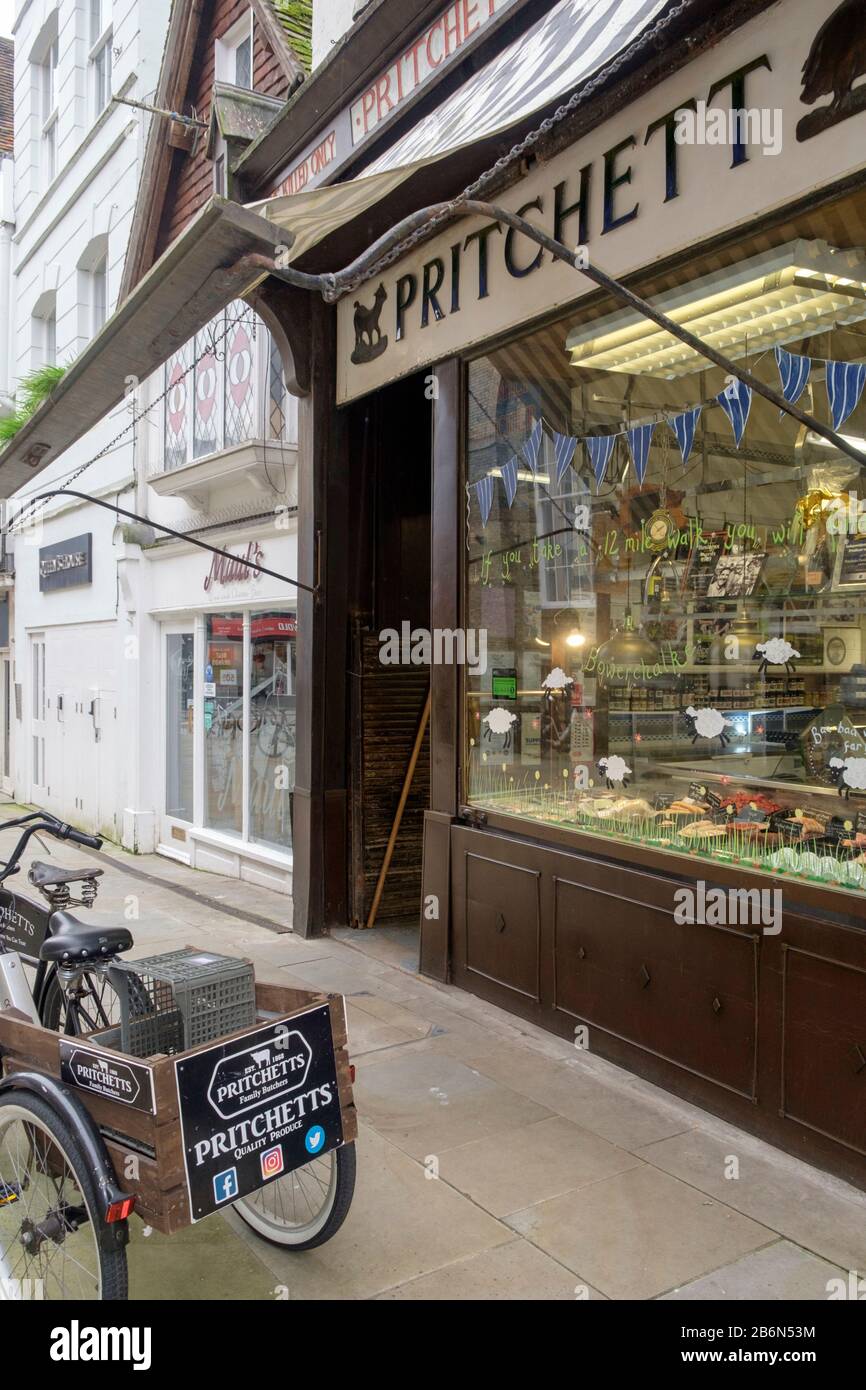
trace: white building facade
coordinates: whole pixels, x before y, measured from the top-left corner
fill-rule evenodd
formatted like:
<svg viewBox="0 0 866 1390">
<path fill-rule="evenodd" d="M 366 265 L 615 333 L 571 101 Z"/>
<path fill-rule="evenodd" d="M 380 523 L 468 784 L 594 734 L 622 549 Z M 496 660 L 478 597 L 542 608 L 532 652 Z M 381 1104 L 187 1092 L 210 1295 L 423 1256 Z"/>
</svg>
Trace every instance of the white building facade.
<svg viewBox="0 0 866 1390">
<path fill-rule="evenodd" d="M 288 892 L 291 885 L 291 787 L 294 775 L 293 668 L 296 592 L 290 585 L 200 549 L 187 535 L 291 577 L 295 568 L 296 418 L 268 332 L 248 306 L 238 301 L 147 382 L 130 381 L 127 401 L 16 496 L 14 616 L 9 648 L 0 654 L 0 729 L 9 725 L 9 763 L 0 770 L 16 797 L 143 853 L 161 849 L 196 866 L 234 873 Z M 15 231 L 12 244 L 13 376 L 72 361 L 116 307 L 142 163 L 148 116 L 114 99 L 153 100 L 168 20 L 169 0 L 24 0 L 16 17 Z M 149 519 L 149 528 L 84 499 L 31 500 L 63 486 Z"/>
</svg>

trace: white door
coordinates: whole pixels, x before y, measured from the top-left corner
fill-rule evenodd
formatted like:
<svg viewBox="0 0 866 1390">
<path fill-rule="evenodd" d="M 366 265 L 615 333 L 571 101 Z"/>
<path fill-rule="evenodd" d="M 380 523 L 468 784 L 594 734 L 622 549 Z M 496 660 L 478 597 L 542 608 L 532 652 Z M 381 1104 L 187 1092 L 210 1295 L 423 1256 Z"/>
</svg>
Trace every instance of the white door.
<svg viewBox="0 0 866 1390">
<path fill-rule="evenodd" d="M 163 658 L 164 760 L 164 795 L 160 829 L 161 847 L 181 855 L 188 855 L 190 846 L 187 833 L 194 819 L 194 632 L 191 625 L 173 626 L 164 628 L 162 643 Z"/>
<path fill-rule="evenodd" d="M 31 694 L 30 781 L 30 801 L 37 805 L 43 805 L 48 801 L 50 794 L 49 784 L 50 776 L 47 763 L 48 728 L 47 723 L 46 670 L 46 644 L 44 634 L 33 634 L 30 639 Z"/>
</svg>

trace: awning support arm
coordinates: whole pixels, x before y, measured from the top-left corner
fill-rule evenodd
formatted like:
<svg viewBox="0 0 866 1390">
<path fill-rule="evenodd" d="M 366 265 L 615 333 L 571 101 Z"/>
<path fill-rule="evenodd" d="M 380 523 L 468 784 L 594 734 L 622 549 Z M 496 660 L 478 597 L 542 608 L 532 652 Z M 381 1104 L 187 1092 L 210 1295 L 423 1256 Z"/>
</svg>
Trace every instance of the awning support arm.
<svg viewBox="0 0 866 1390">
<path fill-rule="evenodd" d="M 317 600 L 319 596 L 319 586 L 312 587 L 247 559 L 200 540 L 187 533 L 180 532 L 110 502 L 73 490 L 64 488 L 49 491 L 27 499 L 27 503 L 2 529 L 8 534 L 11 526 L 15 524 L 32 504 L 59 496 L 72 497 L 104 508 L 128 519 L 135 521 L 214 554 L 310 593 Z"/>
<path fill-rule="evenodd" d="M 474 199 L 460 199 L 433 205 L 410 214 L 381 237 L 342 271 L 314 275 L 276 266 L 270 271 L 275 277 L 297 287 L 318 292 L 327 302 L 332 303 L 396 259 L 396 247 L 402 255 L 413 240 L 419 243 L 433 220 L 440 222 L 446 217 L 468 214 L 483 216 L 512 228 L 548 251 L 554 258 L 568 263 L 620 302 L 653 322 L 730 375 L 735 377 L 773 405 L 828 441 L 861 466 L 866 467 L 866 455 L 849 443 L 838 432 L 795 404 L 788 402 L 780 392 L 697 337 L 590 261 L 587 247 L 569 248 L 526 219 L 496 204 Z"/>
</svg>

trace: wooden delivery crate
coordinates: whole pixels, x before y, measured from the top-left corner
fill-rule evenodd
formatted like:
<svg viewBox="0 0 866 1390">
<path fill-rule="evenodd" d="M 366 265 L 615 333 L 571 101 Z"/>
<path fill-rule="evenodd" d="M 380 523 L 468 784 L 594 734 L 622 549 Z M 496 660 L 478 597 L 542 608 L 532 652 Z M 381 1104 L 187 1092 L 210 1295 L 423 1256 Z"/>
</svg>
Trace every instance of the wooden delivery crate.
<svg viewBox="0 0 866 1390">
<path fill-rule="evenodd" d="M 177 1066 L 237 1039 L 247 1039 L 253 1030 L 245 1029 L 184 1053 L 140 1059 L 100 1045 L 94 1038 L 65 1037 L 34 1024 L 18 1013 L 0 1011 L 0 1053 L 4 1074 L 25 1070 L 49 1075 L 65 1083 L 91 1115 L 102 1135 L 122 1191 L 136 1194 L 136 1213 L 149 1225 L 169 1235 L 199 1218 L 191 1207 L 183 1128 L 180 1112 Z M 352 1142 L 358 1135 L 348 1056 L 343 996 L 256 982 L 257 1027 L 287 1025 L 300 1015 L 328 1006 L 343 1142 Z M 105 1086 L 124 1087 L 127 1095 L 123 1101 L 87 1088 L 81 1082 L 99 1087 L 103 1076 Z"/>
</svg>

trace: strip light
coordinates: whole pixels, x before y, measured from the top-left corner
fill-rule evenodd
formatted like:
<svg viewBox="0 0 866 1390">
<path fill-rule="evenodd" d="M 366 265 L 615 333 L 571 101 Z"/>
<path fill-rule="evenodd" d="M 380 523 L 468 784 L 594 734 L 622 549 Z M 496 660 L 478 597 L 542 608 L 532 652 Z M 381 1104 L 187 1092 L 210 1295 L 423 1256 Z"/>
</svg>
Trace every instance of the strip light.
<svg viewBox="0 0 866 1390">
<path fill-rule="evenodd" d="M 699 279 L 654 301 L 658 308 L 714 348 L 735 360 L 775 346 L 788 344 L 836 326 L 866 320 L 866 254 L 862 249 L 836 250 L 823 242 L 800 239 L 772 252 L 749 259 L 737 267 Z M 648 320 L 625 310 L 570 333 L 565 344 L 573 367 L 644 375 L 671 380 L 711 366 L 706 358 Z"/>
</svg>

